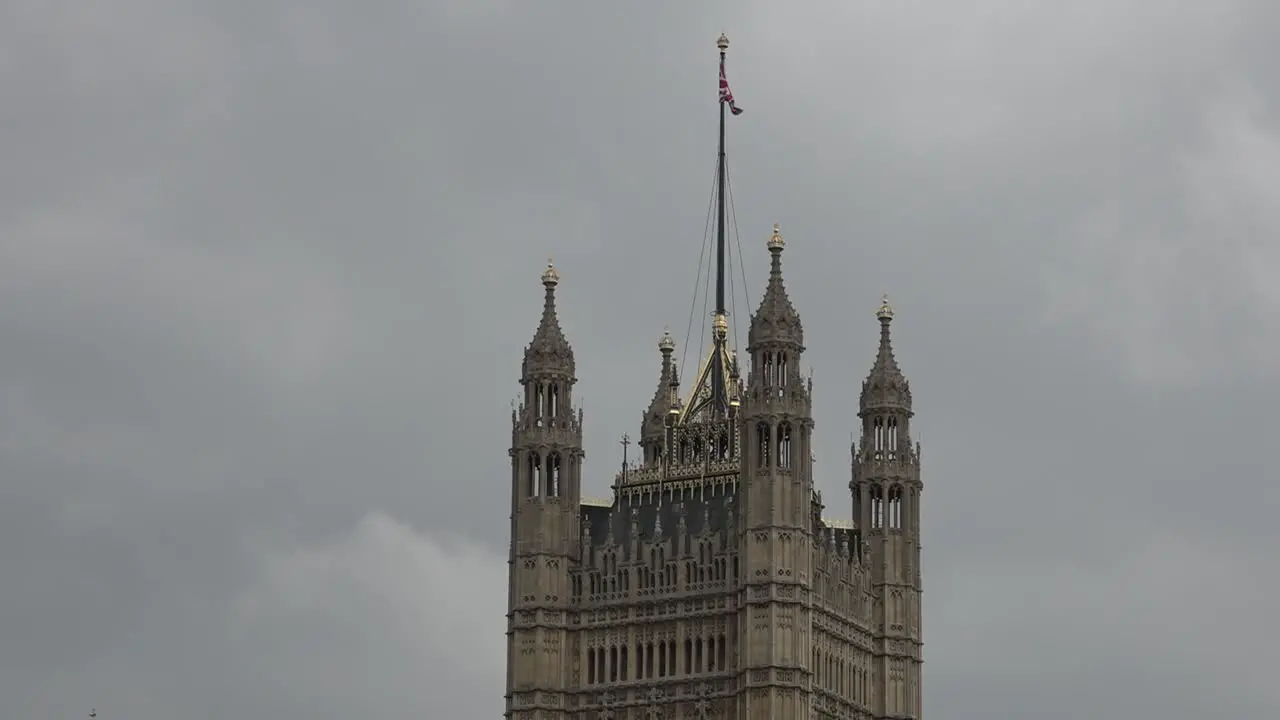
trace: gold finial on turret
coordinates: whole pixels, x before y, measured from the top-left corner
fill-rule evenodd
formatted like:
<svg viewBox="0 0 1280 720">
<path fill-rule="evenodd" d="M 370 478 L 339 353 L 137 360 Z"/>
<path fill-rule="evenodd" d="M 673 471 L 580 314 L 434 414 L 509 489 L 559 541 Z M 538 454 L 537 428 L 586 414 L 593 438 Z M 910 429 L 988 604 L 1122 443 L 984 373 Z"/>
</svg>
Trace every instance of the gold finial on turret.
<svg viewBox="0 0 1280 720">
<path fill-rule="evenodd" d="M 546 267 L 541 275 L 542 282 L 546 285 L 555 285 L 560 281 L 560 276 L 553 263 L 552 259 L 548 258 Z"/>
<path fill-rule="evenodd" d="M 884 322 L 892 319 L 894 315 L 893 309 L 889 302 L 889 298 L 887 293 L 885 293 L 882 298 L 882 302 L 876 312 L 876 317 Z"/>
<path fill-rule="evenodd" d="M 717 45 L 718 49 L 722 52 L 726 51 L 729 45 L 729 41 L 726 35 L 722 33 L 719 37 L 717 41 Z"/>
<path fill-rule="evenodd" d="M 675 347 L 674 341 L 669 331 L 669 328 L 664 328 L 664 332 L 658 344 L 659 350 L 664 353 L 668 353 L 673 351 Z"/>
<path fill-rule="evenodd" d="M 781 249 L 785 246 L 785 242 L 780 232 L 780 225 L 775 223 L 773 226 L 773 232 L 767 243 L 768 248 L 772 250 L 776 248 Z"/>
</svg>

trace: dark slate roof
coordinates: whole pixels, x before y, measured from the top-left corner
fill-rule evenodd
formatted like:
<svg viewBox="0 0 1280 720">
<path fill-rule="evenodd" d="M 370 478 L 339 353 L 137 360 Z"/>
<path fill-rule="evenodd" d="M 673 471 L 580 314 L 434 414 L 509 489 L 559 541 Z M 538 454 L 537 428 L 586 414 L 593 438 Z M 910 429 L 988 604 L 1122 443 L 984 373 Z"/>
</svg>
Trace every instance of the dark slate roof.
<svg viewBox="0 0 1280 720">
<path fill-rule="evenodd" d="M 611 525 L 615 544 L 626 553 L 629 549 L 632 540 L 633 512 L 641 542 L 653 542 L 657 520 L 661 518 L 661 538 L 665 540 L 676 536 L 683 512 L 688 534 L 695 536 L 702 533 L 708 525 L 712 533 L 723 533 L 728 526 L 734 492 L 732 485 L 708 485 L 704 494 L 680 497 L 670 490 L 659 500 L 656 494 L 645 495 L 643 500 L 633 496 L 619 498 L 612 507 L 584 505 L 582 509 L 582 520 L 590 522 L 590 537 L 592 546 L 602 546 L 606 544 Z"/>
</svg>

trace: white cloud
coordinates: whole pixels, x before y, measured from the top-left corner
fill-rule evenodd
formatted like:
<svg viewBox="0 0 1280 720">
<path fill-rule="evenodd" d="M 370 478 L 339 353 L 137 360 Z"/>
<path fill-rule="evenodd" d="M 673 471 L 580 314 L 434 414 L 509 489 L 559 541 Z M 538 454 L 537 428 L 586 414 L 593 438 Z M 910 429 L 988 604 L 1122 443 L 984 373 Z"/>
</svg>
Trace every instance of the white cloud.
<svg viewBox="0 0 1280 720">
<path fill-rule="evenodd" d="M 362 692 L 379 695 L 379 706 L 387 707 L 388 695 L 410 705 L 457 708 L 440 717 L 479 717 L 499 714 L 505 665 L 506 559 L 477 545 L 426 536 L 380 512 L 369 513 L 345 538 L 314 545 L 275 541 L 265 548 L 259 580 L 236 600 L 237 634 L 256 652 L 267 652 L 279 670 L 275 680 L 297 696 L 319 699 L 331 692 L 334 678 L 361 678 L 342 689 L 343 701 L 356 702 Z M 423 698 L 423 682 L 436 689 L 449 689 L 452 698 Z"/>
</svg>

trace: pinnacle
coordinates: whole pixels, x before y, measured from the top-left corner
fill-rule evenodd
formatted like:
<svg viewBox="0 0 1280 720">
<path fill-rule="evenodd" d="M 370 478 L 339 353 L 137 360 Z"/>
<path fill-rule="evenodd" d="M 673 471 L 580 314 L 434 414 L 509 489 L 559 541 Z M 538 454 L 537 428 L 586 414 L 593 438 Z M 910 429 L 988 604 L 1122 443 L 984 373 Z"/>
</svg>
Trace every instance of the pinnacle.
<svg viewBox="0 0 1280 720">
<path fill-rule="evenodd" d="M 664 417 L 671 405 L 672 387 L 675 382 L 675 370 L 672 355 L 675 345 L 668 331 L 664 331 L 659 347 L 662 357 L 662 364 L 659 381 L 650 405 L 644 416 L 644 426 L 646 430 L 657 430 L 661 428 Z"/>
<path fill-rule="evenodd" d="M 803 329 L 799 315 L 789 297 L 784 284 L 781 262 L 781 254 L 786 246 L 779 229 L 775 224 L 773 233 L 767 244 L 771 257 L 771 267 L 769 279 L 760 306 L 752 319 L 749 331 L 749 343 L 753 346 L 759 343 L 772 341 L 792 343 L 798 345 L 803 345 Z"/>
<path fill-rule="evenodd" d="M 555 289 L 560 280 L 560 274 L 549 260 L 547 266 L 541 276 L 545 291 L 543 311 L 539 325 L 531 341 L 525 350 L 524 371 L 526 375 L 539 372 L 557 372 L 572 375 L 575 369 L 575 364 L 573 351 L 559 323 L 555 301 Z"/>
<path fill-rule="evenodd" d="M 895 406 L 910 410 L 911 404 L 911 395 L 908 382 L 898 364 L 892 348 L 890 328 L 894 313 L 886 295 L 876 313 L 881 329 L 879 345 L 876 359 L 862 388 L 860 403 L 863 410 L 873 406 Z"/>
</svg>

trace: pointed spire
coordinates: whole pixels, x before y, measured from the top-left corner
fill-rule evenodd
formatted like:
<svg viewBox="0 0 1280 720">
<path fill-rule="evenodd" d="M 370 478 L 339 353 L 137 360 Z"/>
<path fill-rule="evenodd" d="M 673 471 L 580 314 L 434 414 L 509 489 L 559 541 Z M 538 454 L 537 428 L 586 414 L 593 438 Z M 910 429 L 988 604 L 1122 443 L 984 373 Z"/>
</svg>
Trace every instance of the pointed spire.
<svg viewBox="0 0 1280 720">
<path fill-rule="evenodd" d="M 575 363 L 573 351 L 560 326 L 555 305 L 555 289 L 560 280 L 560 276 L 552 261 L 548 260 L 547 266 L 540 276 L 545 289 L 544 307 L 540 323 L 530 343 L 526 348 L 524 359 L 524 374 L 543 372 L 553 372 L 571 375 L 575 372 Z"/>
<path fill-rule="evenodd" d="M 783 281 L 781 256 L 786 244 L 776 223 L 767 244 L 771 257 L 771 269 L 766 289 L 759 308 L 752 318 L 749 330 L 749 349 L 762 342 L 781 342 L 803 347 L 803 329 L 799 315 L 790 300 Z"/>
<path fill-rule="evenodd" d="M 646 434 L 660 433 L 663 427 L 665 414 L 670 410 L 673 393 L 672 388 L 675 383 L 675 370 L 672 358 L 675 347 L 675 343 L 669 331 L 664 328 L 664 332 L 658 344 L 658 348 L 662 356 L 662 363 L 659 381 L 650 405 L 644 416 L 644 429 Z"/>
<path fill-rule="evenodd" d="M 892 407 L 911 411 L 911 395 L 909 384 L 896 361 L 891 344 L 890 325 L 895 315 L 886 293 L 875 314 L 881 325 L 879 346 L 877 356 L 869 375 L 863 384 L 860 400 L 860 408 L 864 411 L 872 407 Z"/>
</svg>

